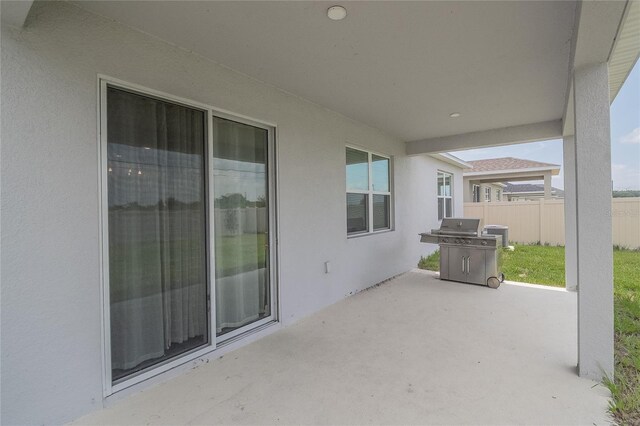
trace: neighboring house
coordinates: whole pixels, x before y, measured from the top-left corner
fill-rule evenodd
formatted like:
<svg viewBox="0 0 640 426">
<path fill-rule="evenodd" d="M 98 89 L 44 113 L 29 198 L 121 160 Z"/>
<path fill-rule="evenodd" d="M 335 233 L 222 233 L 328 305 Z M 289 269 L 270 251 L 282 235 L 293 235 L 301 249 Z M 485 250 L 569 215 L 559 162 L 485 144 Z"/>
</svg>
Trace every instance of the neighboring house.
<svg viewBox="0 0 640 426">
<path fill-rule="evenodd" d="M 471 167 L 464 170 L 464 202 L 480 202 L 511 201 L 511 199 L 505 199 L 504 195 L 507 191 L 506 185 L 515 181 L 543 181 L 543 198 L 553 198 L 553 190 L 551 184 L 551 177 L 559 174 L 560 165 L 540 162 L 510 157 L 468 161 Z"/>
<path fill-rule="evenodd" d="M 503 191 L 504 201 L 518 201 L 537 200 L 545 197 L 544 189 L 544 185 L 540 184 L 518 184 L 506 183 Z M 564 198 L 564 190 L 553 187 L 551 189 L 551 198 L 556 199 L 560 199 Z"/>
<path fill-rule="evenodd" d="M 471 202 L 490 202 L 505 201 L 504 196 L 504 189 L 507 185 L 503 183 L 478 183 L 471 184 L 470 191 Z M 467 184 L 465 184 L 465 190 L 467 190 Z M 468 202 L 466 198 L 464 202 Z"/>
<path fill-rule="evenodd" d="M 441 153 L 439 154 L 432 154 L 431 156 L 445 163 L 437 172 L 436 192 L 437 196 L 437 216 L 438 220 L 453 217 L 457 215 L 463 217 L 463 208 L 462 183 L 463 169 L 469 167 L 469 163 L 465 162 L 453 155 L 448 153 Z"/>
<path fill-rule="evenodd" d="M 609 107 L 633 65 L 636 25 L 625 25 L 627 2 L 349 2 L 345 21 L 329 20 L 326 2 L 92 2 L 2 1 L 1 5 L 2 173 L 1 424 L 61 424 L 105 406 L 295 323 L 357 292 L 414 268 L 420 258 L 437 247 L 419 243 L 419 233 L 439 226 L 438 217 L 462 214 L 462 195 L 474 182 L 503 182 L 497 170 L 528 173 L 517 166 L 486 170 L 476 165 L 463 184 L 462 161 L 441 152 L 559 138 L 564 138 L 567 289 L 578 290 L 577 342 L 557 342 L 564 348 L 576 347 L 577 374 L 594 380 L 613 373 L 613 340 Z M 446 353 L 465 350 L 463 334 L 451 337 Z M 547 164 L 530 167 L 546 177 L 559 167 Z M 419 324 L 429 332 L 439 324 Z M 370 312 L 380 320 L 385 312 Z"/>
</svg>

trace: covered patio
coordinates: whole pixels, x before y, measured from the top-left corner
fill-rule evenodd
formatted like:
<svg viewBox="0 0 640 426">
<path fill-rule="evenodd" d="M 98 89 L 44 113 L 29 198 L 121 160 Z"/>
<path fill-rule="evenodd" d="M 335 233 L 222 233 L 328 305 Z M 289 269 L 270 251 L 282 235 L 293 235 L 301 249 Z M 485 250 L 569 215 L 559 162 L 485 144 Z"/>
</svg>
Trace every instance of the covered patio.
<svg viewBox="0 0 640 426">
<path fill-rule="evenodd" d="M 576 293 L 554 288 L 512 283 L 503 284 L 498 290 L 438 280 L 434 273 L 413 270 L 333 305 L 289 327 L 193 369 L 187 373 L 121 401 L 111 402 L 107 408 L 77 420 L 75 424 L 397 424 L 608 424 L 607 405 L 608 392 L 602 385 L 576 375 Z"/>
<path fill-rule="evenodd" d="M 333 2 L 218 2 L 2 1 L 2 20 L 2 281 L 1 424 L 142 423 L 382 423 L 601 424 L 607 421 L 607 392 L 598 382 L 614 374 L 610 105 L 640 54 L 640 1 L 574 1 L 560 2 L 342 2 L 342 20 L 332 17 Z M 436 248 L 419 243 L 418 233 L 438 227 L 443 212 L 463 213 L 463 167 L 446 152 L 562 138 L 565 191 L 566 289 L 554 290 L 506 284 L 498 290 L 437 281 L 434 276 L 412 270 L 420 258 Z M 240 208 L 256 219 L 241 223 Z"/>
</svg>

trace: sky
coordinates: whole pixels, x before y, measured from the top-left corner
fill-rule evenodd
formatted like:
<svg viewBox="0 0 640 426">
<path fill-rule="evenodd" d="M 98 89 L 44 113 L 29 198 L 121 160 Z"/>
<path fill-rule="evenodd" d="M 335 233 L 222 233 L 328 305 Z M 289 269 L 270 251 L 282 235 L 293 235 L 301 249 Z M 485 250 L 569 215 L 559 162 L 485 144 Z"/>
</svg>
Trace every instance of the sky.
<svg viewBox="0 0 640 426">
<path fill-rule="evenodd" d="M 631 189 L 640 190 L 640 68 L 639 62 L 635 66 L 610 108 L 611 120 L 612 178 L 614 190 Z M 561 165 L 563 164 L 563 152 L 562 140 L 551 140 L 547 141 L 453 152 L 454 155 L 466 161 L 503 157 L 513 157 L 527 159 Z M 552 178 L 552 186 L 564 189 L 563 174 L 563 167 L 560 174 Z"/>
</svg>

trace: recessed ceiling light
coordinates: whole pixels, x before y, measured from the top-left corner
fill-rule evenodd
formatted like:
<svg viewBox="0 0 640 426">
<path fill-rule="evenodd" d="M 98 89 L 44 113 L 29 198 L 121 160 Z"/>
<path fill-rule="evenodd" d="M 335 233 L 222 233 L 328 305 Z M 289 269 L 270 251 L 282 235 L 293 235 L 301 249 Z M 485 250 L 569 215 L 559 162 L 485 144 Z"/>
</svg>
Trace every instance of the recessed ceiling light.
<svg viewBox="0 0 640 426">
<path fill-rule="evenodd" d="M 337 5 L 330 7 L 327 11 L 327 16 L 332 20 L 336 21 L 344 19 L 347 16 L 347 12 L 345 8 L 341 6 Z"/>
<path fill-rule="evenodd" d="M 462 115 L 458 112 L 454 112 L 450 114 L 450 118 L 457 118 L 461 116 Z"/>
</svg>

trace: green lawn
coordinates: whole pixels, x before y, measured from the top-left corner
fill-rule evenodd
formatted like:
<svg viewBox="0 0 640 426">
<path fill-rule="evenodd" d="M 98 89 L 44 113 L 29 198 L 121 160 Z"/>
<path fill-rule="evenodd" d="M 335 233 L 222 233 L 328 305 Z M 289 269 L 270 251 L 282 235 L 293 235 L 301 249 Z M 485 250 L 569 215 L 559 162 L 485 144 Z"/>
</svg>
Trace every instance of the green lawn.
<svg viewBox="0 0 640 426">
<path fill-rule="evenodd" d="M 263 268 L 266 266 L 266 251 L 267 236 L 264 232 L 255 234 L 244 234 L 232 236 L 224 236 L 218 237 L 215 245 L 216 249 L 216 277 L 222 277 L 257 269 L 258 267 Z"/>
<path fill-rule="evenodd" d="M 640 251 L 614 249 L 614 286 L 616 367 L 615 374 L 615 383 L 605 381 L 612 393 L 611 410 L 617 421 L 623 424 L 640 424 Z M 533 245 L 516 245 L 515 251 L 503 251 L 503 271 L 507 280 L 555 286 L 564 286 L 564 247 Z M 437 252 L 429 256 L 421 258 L 418 267 L 435 271 L 439 270 L 439 253 Z"/>
<path fill-rule="evenodd" d="M 110 302 L 114 303 L 136 297 L 143 297 L 155 294 L 162 290 L 162 283 L 167 280 L 161 275 L 174 271 L 180 275 L 180 283 L 204 283 L 207 257 L 204 238 L 188 240 L 173 240 L 161 246 L 157 241 L 143 242 L 110 246 Z M 266 267 L 266 251 L 267 235 L 263 233 L 228 236 L 219 236 L 214 243 L 215 249 L 216 279 Z"/>
</svg>

